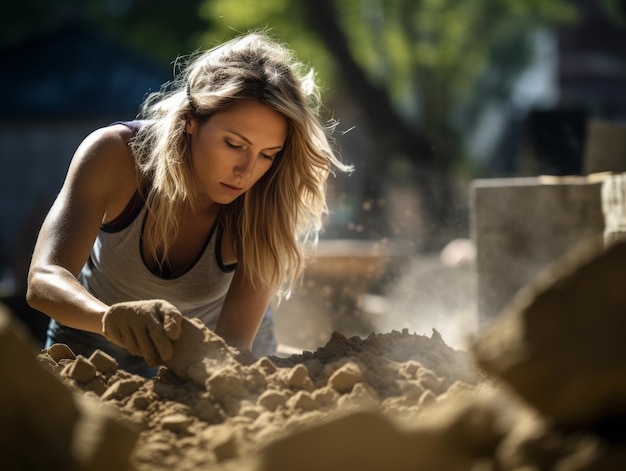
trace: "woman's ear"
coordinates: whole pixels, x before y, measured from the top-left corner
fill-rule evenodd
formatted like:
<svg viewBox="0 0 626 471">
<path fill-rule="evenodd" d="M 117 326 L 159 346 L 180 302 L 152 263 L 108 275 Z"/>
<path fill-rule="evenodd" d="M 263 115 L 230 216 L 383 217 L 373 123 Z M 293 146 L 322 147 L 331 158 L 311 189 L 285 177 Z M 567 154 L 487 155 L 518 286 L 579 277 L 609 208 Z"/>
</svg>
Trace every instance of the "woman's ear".
<svg viewBox="0 0 626 471">
<path fill-rule="evenodd" d="M 196 130 L 198 125 L 198 121 L 194 118 L 190 112 L 185 113 L 185 132 L 188 134 L 194 134 Z"/>
</svg>

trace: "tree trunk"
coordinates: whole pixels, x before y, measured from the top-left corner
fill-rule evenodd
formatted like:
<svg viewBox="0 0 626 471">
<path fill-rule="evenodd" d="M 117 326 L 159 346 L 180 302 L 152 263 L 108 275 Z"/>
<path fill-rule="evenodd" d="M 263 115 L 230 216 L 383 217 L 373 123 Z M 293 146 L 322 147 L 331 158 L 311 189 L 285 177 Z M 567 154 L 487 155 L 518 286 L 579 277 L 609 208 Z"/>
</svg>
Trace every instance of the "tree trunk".
<svg viewBox="0 0 626 471">
<path fill-rule="evenodd" d="M 412 186 L 416 187 L 425 211 L 426 239 L 420 249 L 427 250 L 436 247 L 439 234 L 449 223 L 448 218 L 452 195 L 452 184 L 448 174 L 450 156 L 441 153 L 418 127 L 411 128 L 394 109 L 387 92 L 371 83 L 362 69 L 356 62 L 350 51 L 347 38 L 341 29 L 334 9 L 330 0 L 308 0 L 307 5 L 308 13 L 307 17 L 313 30 L 317 32 L 335 60 L 346 89 L 351 95 L 353 100 L 364 112 L 365 125 L 369 128 L 368 136 L 374 136 L 371 140 L 372 148 L 370 155 L 371 164 L 367 170 L 377 178 L 368 178 L 369 184 L 368 192 L 376 197 L 383 194 L 384 181 L 380 176 L 385 177 L 394 158 L 403 157 L 412 162 L 412 173 L 409 177 Z"/>
</svg>

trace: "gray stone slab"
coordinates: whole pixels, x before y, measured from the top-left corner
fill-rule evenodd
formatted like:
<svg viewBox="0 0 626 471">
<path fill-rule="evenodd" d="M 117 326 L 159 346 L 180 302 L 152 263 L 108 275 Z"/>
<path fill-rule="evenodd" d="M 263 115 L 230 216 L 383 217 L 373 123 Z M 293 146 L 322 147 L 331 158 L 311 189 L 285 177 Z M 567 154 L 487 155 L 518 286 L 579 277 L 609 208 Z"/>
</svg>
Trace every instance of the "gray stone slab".
<svg viewBox="0 0 626 471">
<path fill-rule="evenodd" d="M 483 322 L 497 316 L 506 306 L 517 292 L 534 278 L 544 268 L 590 237 L 602 235 L 604 228 L 604 218 L 602 213 L 601 190 L 603 177 L 534 177 L 499 179 L 482 179 L 473 181 L 470 186 L 471 221 L 472 235 L 476 245 L 477 289 L 477 305 L 479 321 Z"/>
</svg>

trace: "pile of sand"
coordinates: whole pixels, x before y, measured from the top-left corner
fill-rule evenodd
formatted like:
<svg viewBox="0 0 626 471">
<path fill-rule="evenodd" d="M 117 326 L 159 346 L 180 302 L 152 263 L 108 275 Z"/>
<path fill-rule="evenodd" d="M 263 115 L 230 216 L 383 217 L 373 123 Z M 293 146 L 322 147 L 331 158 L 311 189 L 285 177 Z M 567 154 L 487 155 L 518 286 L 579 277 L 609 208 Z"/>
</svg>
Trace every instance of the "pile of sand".
<svg viewBox="0 0 626 471">
<path fill-rule="evenodd" d="M 272 357 L 256 360 L 227 346 L 220 338 L 194 321 L 186 322 L 173 360 L 152 379 L 144 379 L 118 369 L 115 361 L 101 351 L 85 359 L 59 344 L 32 356 L 19 329 L 6 314 L 0 317 L 0 374 L 8 387 L 0 391 L 0 399 L 13 407 L 0 411 L 0 455 L 9 457 L 7 469 L 25 469 L 20 463 L 46 463 L 48 469 L 58 469 L 213 470 L 322 470 L 373 469 L 406 470 L 603 470 L 626 469 L 626 352 L 622 337 L 626 326 L 626 244 L 604 251 L 593 245 L 558 264 L 517 297 L 508 311 L 477 337 L 469 354 L 449 347 L 435 330 L 430 338 L 403 331 L 347 339 L 337 332 L 322 349 L 285 358 Z"/>
</svg>

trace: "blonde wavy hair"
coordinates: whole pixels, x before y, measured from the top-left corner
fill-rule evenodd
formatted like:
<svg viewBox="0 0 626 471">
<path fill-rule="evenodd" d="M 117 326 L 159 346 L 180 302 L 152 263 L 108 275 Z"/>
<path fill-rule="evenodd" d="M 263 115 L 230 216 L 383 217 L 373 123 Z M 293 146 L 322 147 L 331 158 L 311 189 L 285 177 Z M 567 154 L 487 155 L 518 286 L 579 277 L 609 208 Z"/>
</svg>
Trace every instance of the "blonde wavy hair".
<svg viewBox="0 0 626 471">
<path fill-rule="evenodd" d="M 196 209 L 197 202 L 192 191 L 194 180 L 185 125 L 188 114 L 203 122 L 241 99 L 254 99 L 282 114 L 288 122 L 288 135 L 284 147 L 267 172 L 251 189 L 231 203 L 221 208 L 219 218 L 227 237 L 234 242 L 234 249 L 248 279 L 256 286 L 263 285 L 281 288 L 280 294 L 290 291 L 301 273 L 304 262 L 303 248 L 306 241 L 316 240 L 322 225 L 322 217 L 328 210 L 326 200 L 326 179 L 334 170 L 351 171 L 351 167 L 340 162 L 331 144 L 331 136 L 336 123 L 324 124 L 320 118 L 320 93 L 312 71 L 297 61 L 290 50 L 263 32 L 255 31 L 231 40 L 210 50 L 192 55 L 176 63 L 180 67 L 174 80 L 147 98 L 142 106 L 140 117 L 148 121 L 130 143 L 138 165 L 145 200 L 154 222 L 145 233 L 154 258 L 162 265 L 167 259 L 169 250 L 178 233 L 180 208 L 187 204 Z"/>
</svg>

